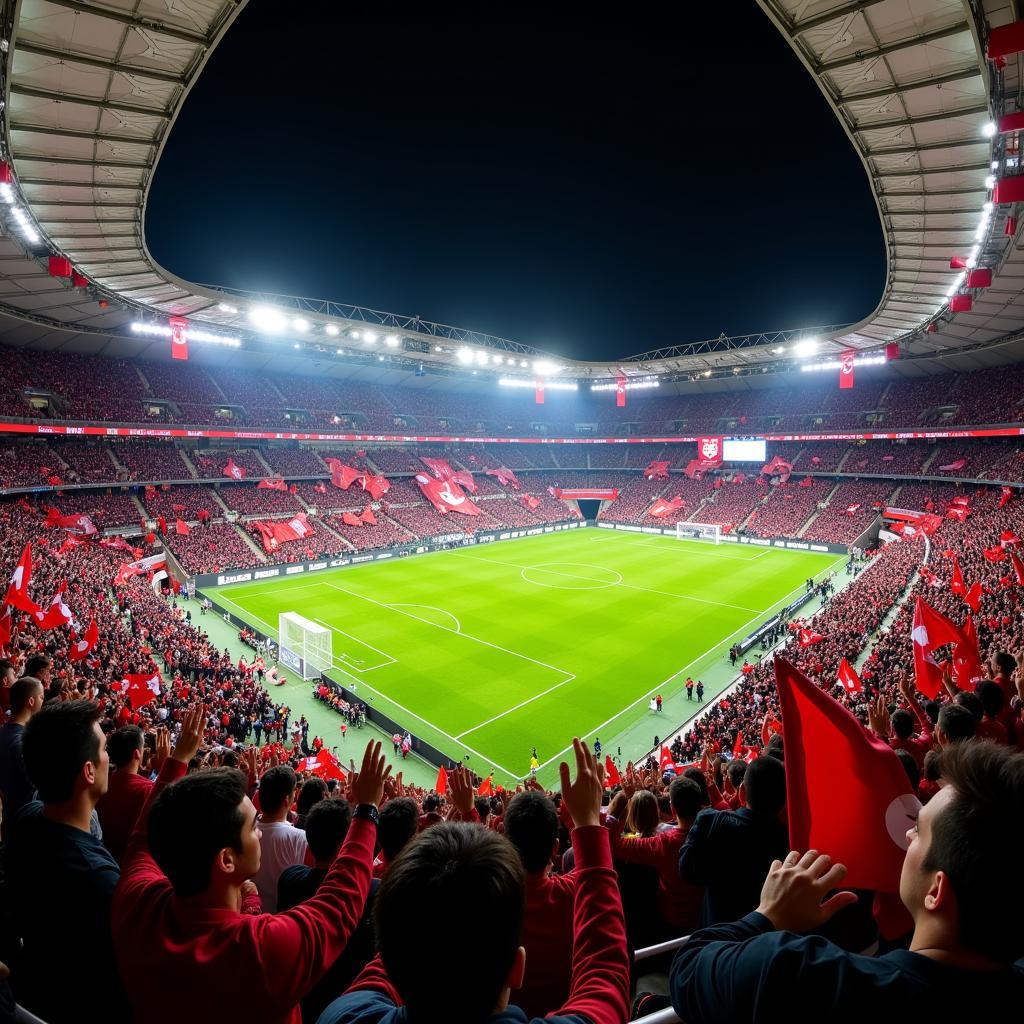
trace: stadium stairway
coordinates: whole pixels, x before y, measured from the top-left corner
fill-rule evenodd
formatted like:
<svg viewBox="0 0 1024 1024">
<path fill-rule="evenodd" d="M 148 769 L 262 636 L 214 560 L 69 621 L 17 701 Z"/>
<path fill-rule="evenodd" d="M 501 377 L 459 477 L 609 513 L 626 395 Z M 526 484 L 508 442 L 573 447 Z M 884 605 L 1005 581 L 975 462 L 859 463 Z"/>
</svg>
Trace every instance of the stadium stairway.
<svg viewBox="0 0 1024 1024">
<path fill-rule="evenodd" d="M 346 545 L 346 549 L 353 552 L 357 550 L 342 534 L 330 525 L 326 518 L 317 518 L 318 525 L 326 532 L 339 539 Z"/>
<path fill-rule="evenodd" d="M 922 477 L 928 473 L 932 465 L 936 460 L 940 452 L 941 445 L 935 444 L 932 451 L 921 467 L 919 472 Z"/>
<path fill-rule="evenodd" d="M 195 465 L 191 460 L 185 448 L 180 448 L 179 453 L 193 479 L 199 479 L 200 475 Z"/>
<path fill-rule="evenodd" d="M 830 504 L 832 498 L 839 486 L 839 482 L 836 482 L 826 496 L 818 503 L 818 506 L 809 518 L 805 521 L 796 534 L 798 538 L 802 538 L 823 510 L 823 506 Z M 845 461 L 846 454 L 842 457 Z"/>
<path fill-rule="evenodd" d="M 114 451 L 108 446 L 104 446 L 107 453 L 112 462 L 118 472 L 124 471 L 126 474 L 130 472 L 127 466 L 124 465 L 117 457 Z"/>
<path fill-rule="evenodd" d="M 843 455 L 837 464 L 834 472 L 839 472 L 843 471 L 843 467 L 855 450 L 852 445 Z"/>
<path fill-rule="evenodd" d="M 252 449 L 258 462 L 266 471 L 266 476 L 271 479 L 277 475 L 266 459 L 259 447 Z"/>
<path fill-rule="evenodd" d="M 266 555 L 257 544 L 251 533 L 248 532 L 240 522 L 232 524 L 234 529 L 240 536 L 257 557 L 260 563 L 266 563 L 268 560 Z"/>
</svg>

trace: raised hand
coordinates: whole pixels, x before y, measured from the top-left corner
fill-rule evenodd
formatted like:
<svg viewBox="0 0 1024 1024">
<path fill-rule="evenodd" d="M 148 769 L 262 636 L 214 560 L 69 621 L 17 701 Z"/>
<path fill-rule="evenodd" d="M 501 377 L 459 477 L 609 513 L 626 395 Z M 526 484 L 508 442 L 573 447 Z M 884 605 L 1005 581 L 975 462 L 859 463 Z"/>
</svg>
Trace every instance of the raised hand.
<svg viewBox="0 0 1024 1024">
<path fill-rule="evenodd" d="M 851 891 L 840 891 L 826 900 L 825 895 L 840 883 L 847 873 L 843 864 L 833 864 L 831 858 L 813 849 L 802 854 L 792 850 L 783 861 L 775 860 L 772 864 L 763 887 L 757 911 L 769 919 L 775 928 L 789 931 L 804 932 L 821 926 L 840 910 L 856 902 L 857 896 Z"/>
<path fill-rule="evenodd" d="M 197 704 L 185 713 L 180 732 L 170 757 L 187 765 L 196 754 L 202 742 L 205 729 L 206 717 L 206 710 L 202 704 Z"/>
<path fill-rule="evenodd" d="M 881 738 L 888 738 L 890 734 L 890 716 L 884 696 L 879 696 L 875 701 L 868 704 L 869 729 Z"/>
<path fill-rule="evenodd" d="M 161 726 L 156 729 L 154 756 L 157 769 L 171 756 L 171 747 L 169 730 L 165 727 Z"/>
<path fill-rule="evenodd" d="M 448 776 L 448 785 L 447 796 L 453 808 L 464 818 L 472 811 L 474 804 L 474 790 L 471 777 L 467 769 L 460 764 Z"/>
<path fill-rule="evenodd" d="M 391 766 L 387 764 L 385 755 L 381 751 L 381 742 L 369 742 L 366 748 L 359 772 L 351 775 L 351 785 L 352 801 L 356 804 L 367 804 L 380 805 L 382 798 L 385 784 L 391 773 Z"/>
<path fill-rule="evenodd" d="M 568 764 L 564 761 L 559 765 L 562 799 L 576 827 L 600 825 L 600 811 L 603 793 L 602 772 L 586 743 L 574 737 L 573 744 L 576 762 L 576 778 L 572 781 Z"/>
</svg>

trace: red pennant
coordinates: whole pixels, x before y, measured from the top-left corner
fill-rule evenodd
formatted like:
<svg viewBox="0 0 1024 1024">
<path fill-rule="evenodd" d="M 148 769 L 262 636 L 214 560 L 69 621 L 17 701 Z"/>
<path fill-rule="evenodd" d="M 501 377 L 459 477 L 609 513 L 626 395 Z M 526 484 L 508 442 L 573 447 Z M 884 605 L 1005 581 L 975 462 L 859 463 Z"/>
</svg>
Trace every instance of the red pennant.
<svg viewBox="0 0 1024 1024">
<path fill-rule="evenodd" d="M 605 768 L 605 788 L 612 788 L 617 785 L 621 785 L 621 777 L 610 755 L 606 755 Z"/>
<path fill-rule="evenodd" d="M 855 670 L 854 670 L 845 657 L 841 659 L 837 674 L 837 678 L 847 693 L 857 693 L 862 692 L 863 688 L 862 682 Z"/>
<path fill-rule="evenodd" d="M 435 791 L 440 796 L 444 796 L 447 791 L 447 771 L 443 765 L 439 767 L 437 778 L 435 784 Z"/>
<path fill-rule="evenodd" d="M 957 626 L 918 597 L 916 600 L 911 637 L 913 644 L 913 650 L 916 687 L 928 698 L 935 698 L 942 686 L 942 669 L 932 656 L 935 650 L 951 643 L 963 643 L 963 635 Z"/>
<path fill-rule="evenodd" d="M 31 557 L 31 545 L 26 543 L 17 566 L 12 575 L 2 604 L 17 608 L 30 614 L 34 614 L 40 610 L 40 606 L 30 599 L 28 595 L 28 589 L 31 579 L 32 564 Z"/>
</svg>

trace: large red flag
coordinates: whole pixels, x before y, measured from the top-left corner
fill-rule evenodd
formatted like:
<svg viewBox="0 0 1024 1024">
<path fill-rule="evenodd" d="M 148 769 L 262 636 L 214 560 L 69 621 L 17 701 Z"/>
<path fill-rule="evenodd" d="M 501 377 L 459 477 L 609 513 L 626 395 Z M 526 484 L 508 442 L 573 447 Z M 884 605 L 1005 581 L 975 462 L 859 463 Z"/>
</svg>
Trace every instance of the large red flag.
<svg viewBox="0 0 1024 1024">
<path fill-rule="evenodd" d="M 379 501 L 388 491 L 391 485 L 384 475 L 375 475 L 367 472 L 362 478 L 362 485 L 365 491 L 370 494 L 373 499 Z"/>
<path fill-rule="evenodd" d="M 807 627 L 799 630 L 798 635 L 800 646 L 810 646 L 823 641 L 825 637 L 811 627 Z"/>
<path fill-rule="evenodd" d="M 968 690 L 973 690 L 977 680 L 983 675 L 983 670 L 976 629 L 972 617 L 968 614 L 963 629 L 963 642 L 956 645 L 953 652 L 953 666 L 954 678 L 959 689 Z"/>
<path fill-rule="evenodd" d="M 841 352 L 840 357 L 840 374 L 839 385 L 840 389 L 850 389 L 854 387 L 855 373 L 855 351 L 850 348 Z"/>
<path fill-rule="evenodd" d="M 966 587 L 959 564 L 958 558 L 954 555 L 953 564 L 953 571 L 950 585 L 950 589 L 954 594 L 961 595 L 966 594 Z"/>
<path fill-rule="evenodd" d="M 347 525 L 361 527 L 364 525 L 363 520 L 358 516 L 351 512 L 343 512 L 342 517 L 343 523 Z"/>
<path fill-rule="evenodd" d="M 127 673 L 123 681 L 126 685 L 126 695 L 135 710 L 154 700 L 160 695 L 161 689 L 160 685 L 161 679 L 160 672 L 148 673 Z"/>
<path fill-rule="evenodd" d="M 282 478 L 275 478 L 273 479 L 263 479 L 258 482 L 257 489 L 270 489 L 278 491 L 287 492 L 288 486 Z"/>
<path fill-rule="evenodd" d="M 979 611 L 981 598 L 983 591 L 981 582 L 975 582 L 964 595 L 963 599 L 968 606 L 976 613 Z"/>
<path fill-rule="evenodd" d="M 440 513 L 444 514 L 450 511 L 457 512 L 469 516 L 477 516 L 481 514 L 479 507 L 468 498 L 457 484 L 453 482 L 429 477 L 424 474 L 417 474 L 415 479 L 423 494 Z"/>
<path fill-rule="evenodd" d="M 478 789 L 478 796 L 490 796 L 493 792 L 493 775 L 488 775 L 481 784 Z"/>
<path fill-rule="evenodd" d="M 71 662 L 82 660 L 93 650 L 98 642 L 98 629 L 95 620 L 92 620 L 89 626 L 82 637 L 71 644 L 69 652 L 69 659 Z"/>
<path fill-rule="evenodd" d="M 472 473 L 466 470 L 462 470 L 452 473 L 451 478 L 453 480 L 470 493 L 473 494 L 477 493 L 478 488 L 473 478 Z"/>
<path fill-rule="evenodd" d="M 360 517 L 361 522 L 370 525 L 377 525 L 377 520 L 371 506 L 368 503 Z"/>
<path fill-rule="evenodd" d="M 33 615 L 40 610 L 40 606 L 29 598 L 28 589 L 31 578 L 32 565 L 31 556 L 31 543 L 25 545 L 17 566 L 12 575 L 2 604 L 12 606 Z"/>
<path fill-rule="evenodd" d="M 1018 555 L 1011 553 L 1010 558 L 1011 563 L 1015 572 L 1016 580 L 1019 585 L 1024 586 L 1024 564 Z"/>
<path fill-rule="evenodd" d="M 442 796 L 446 794 L 447 788 L 447 772 L 444 766 L 439 766 L 437 778 L 435 784 L 435 790 L 438 795 Z"/>
<path fill-rule="evenodd" d="M 928 698 L 935 698 L 942 686 L 942 669 L 933 656 L 933 651 L 950 643 L 963 643 L 963 633 L 951 621 L 917 597 L 914 612 L 912 634 L 916 687 Z"/>
<path fill-rule="evenodd" d="M 605 768 L 605 780 L 604 782 L 605 788 L 611 788 L 621 784 L 621 777 L 610 755 L 606 755 Z"/>
<path fill-rule="evenodd" d="M 182 519 L 177 519 L 175 525 L 176 534 L 180 536 L 186 536 L 190 535 L 191 531 L 190 527 Z"/>
<path fill-rule="evenodd" d="M 862 692 L 863 688 L 862 683 L 858 675 L 845 657 L 841 659 L 837 674 L 837 678 L 847 693 L 857 693 Z"/>
<path fill-rule="evenodd" d="M 238 480 L 244 479 L 246 475 L 246 470 L 234 463 L 233 458 L 230 457 L 222 470 L 222 475 Z"/>
<path fill-rule="evenodd" d="M 786 660 L 776 655 L 774 662 L 783 722 L 790 846 L 799 852 L 817 848 L 848 868 L 844 886 L 886 893 L 897 893 L 907 842 L 906 833 L 916 819 L 920 806 L 897 755 L 886 743 L 868 733 L 848 710 L 812 683 Z"/>
<path fill-rule="evenodd" d="M 675 766 L 674 759 L 670 750 L 663 746 L 660 748 L 660 767 L 662 772 L 675 772 Z"/>
<path fill-rule="evenodd" d="M 41 609 L 32 616 L 39 630 L 49 630 L 68 625 L 74 621 L 73 614 L 63 598 L 66 590 L 66 581 L 63 581 L 52 597 L 46 611 Z"/>
</svg>

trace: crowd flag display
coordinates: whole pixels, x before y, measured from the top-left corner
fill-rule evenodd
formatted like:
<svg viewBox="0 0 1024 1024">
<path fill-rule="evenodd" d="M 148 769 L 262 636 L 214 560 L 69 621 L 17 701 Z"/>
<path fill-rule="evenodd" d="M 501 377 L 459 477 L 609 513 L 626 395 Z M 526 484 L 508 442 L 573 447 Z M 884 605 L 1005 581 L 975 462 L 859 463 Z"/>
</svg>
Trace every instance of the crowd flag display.
<svg viewBox="0 0 1024 1024">
<path fill-rule="evenodd" d="M 246 476 L 246 470 L 235 463 L 231 457 L 222 469 L 222 475 L 235 480 L 243 480 Z"/>
<path fill-rule="evenodd" d="M 947 644 L 964 644 L 964 637 L 959 627 L 918 597 L 915 604 L 911 635 L 916 685 L 920 692 L 930 699 L 934 698 L 942 687 L 942 667 L 935 659 L 934 652 Z"/>
<path fill-rule="evenodd" d="M 415 479 L 422 493 L 439 513 L 457 512 L 469 516 L 479 516 L 481 512 L 477 505 L 464 494 L 459 485 L 449 480 L 444 480 L 430 477 L 425 474 L 417 474 Z"/>
<path fill-rule="evenodd" d="M 3 603 L 33 615 L 40 610 L 40 606 L 29 598 L 28 589 L 31 579 L 32 566 L 31 545 L 26 543 L 16 567 L 10 579 Z"/>
</svg>

